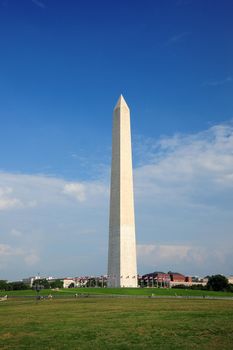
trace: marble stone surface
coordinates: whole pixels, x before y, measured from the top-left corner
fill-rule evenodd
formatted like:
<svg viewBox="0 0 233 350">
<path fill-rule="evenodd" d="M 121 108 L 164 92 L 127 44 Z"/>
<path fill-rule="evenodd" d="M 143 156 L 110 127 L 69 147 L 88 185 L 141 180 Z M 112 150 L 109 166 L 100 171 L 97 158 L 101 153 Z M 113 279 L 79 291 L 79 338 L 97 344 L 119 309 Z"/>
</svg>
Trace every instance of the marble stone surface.
<svg viewBox="0 0 233 350">
<path fill-rule="evenodd" d="M 114 110 L 113 117 L 112 148 L 111 188 L 110 199 L 109 245 L 108 260 L 108 287 L 137 287 L 137 274 L 136 251 L 135 225 L 134 210 L 133 178 L 132 169 L 132 156 L 131 141 L 130 118 L 130 111 L 122 95 L 121 95 Z"/>
</svg>

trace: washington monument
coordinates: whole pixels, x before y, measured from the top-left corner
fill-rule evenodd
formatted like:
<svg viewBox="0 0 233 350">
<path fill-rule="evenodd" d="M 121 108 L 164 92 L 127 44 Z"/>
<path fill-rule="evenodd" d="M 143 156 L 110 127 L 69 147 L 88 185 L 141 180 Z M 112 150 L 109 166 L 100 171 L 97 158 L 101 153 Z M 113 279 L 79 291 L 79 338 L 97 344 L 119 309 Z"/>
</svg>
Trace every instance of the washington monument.
<svg viewBox="0 0 233 350">
<path fill-rule="evenodd" d="M 136 250 L 135 228 L 134 207 L 132 164 L 131 136 L 130 125 L 130 110 L 121 94 L 114 110 L 113 117 L 112 150 L 111 183 L 110 206 L 109 239 L 108 264 L 108 287 L 137 287 L 137 273 Z"/>
</svg>

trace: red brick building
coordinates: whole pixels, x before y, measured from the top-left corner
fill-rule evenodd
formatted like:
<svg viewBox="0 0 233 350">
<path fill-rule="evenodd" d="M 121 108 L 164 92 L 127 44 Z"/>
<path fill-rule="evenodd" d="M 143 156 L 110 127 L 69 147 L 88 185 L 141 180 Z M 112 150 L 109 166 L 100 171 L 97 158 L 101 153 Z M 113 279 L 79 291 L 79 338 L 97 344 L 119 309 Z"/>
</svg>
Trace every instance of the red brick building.
<svg viewBox="0 0 233 350">
<path fill-rule="evenodd" d="M 151 287 L 155 286 L 164 287 L 169 287 L 170 285 L 170 278 L 169 274 L 162 272 L 152 272 L 154 273 L 149 273 L 142 276 L 141 281 L 142 282 L 144 286 Z"/>
<path fill-rule="evenodd" d="M 178 282 L 182 283 L 183 282 L 192 282 L 192 278 L 188 276 L 186 276 L 182 274 L 177 272 L 173 272 L 169 271 L 168 273 L 172 282 Z"/>
</svg>

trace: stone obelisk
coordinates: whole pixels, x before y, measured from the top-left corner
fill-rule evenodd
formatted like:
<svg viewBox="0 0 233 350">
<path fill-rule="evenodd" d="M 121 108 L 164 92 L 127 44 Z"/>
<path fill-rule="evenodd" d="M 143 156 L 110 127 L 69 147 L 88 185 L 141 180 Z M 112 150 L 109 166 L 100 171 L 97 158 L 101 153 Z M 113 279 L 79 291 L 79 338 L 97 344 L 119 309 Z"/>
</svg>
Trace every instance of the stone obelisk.
<svg viewBox="0 0 233 350">
<path fill-rule="evenodd" d="M 113 117 L 112 150 L 111 184 L 110 203 L 109 243 L 108 260 L 108 287 L 137 287 L 137 274 L 136 251 L 135 226 L 133 185 L 132 166 L 131 134 L 130 127 L 130 111 L 122 95 L 121 95 L 114 110 Z"/>
</svg>

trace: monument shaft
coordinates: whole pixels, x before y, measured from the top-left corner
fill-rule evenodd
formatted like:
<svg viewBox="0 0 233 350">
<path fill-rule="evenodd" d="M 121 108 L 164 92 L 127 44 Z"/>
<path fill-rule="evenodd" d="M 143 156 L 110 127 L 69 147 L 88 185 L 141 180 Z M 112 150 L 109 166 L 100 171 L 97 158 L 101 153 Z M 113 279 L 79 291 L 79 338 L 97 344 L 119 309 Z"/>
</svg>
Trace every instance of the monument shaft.
<svg viewBox="0 0 233 350">
<path fill-rule="evenodd" d="M 132 164 L 131 136 L 130 125 L 130 111 L 122 95 L 121 95 L 114 110 L 113 119 L 112 148 L 111 188 L 110 201 L 109 245 L 108 260 L 108 287 L 137 287 L 136 243 L 135 234 L 134 202 L 133 187 Z"/>
</svg>

